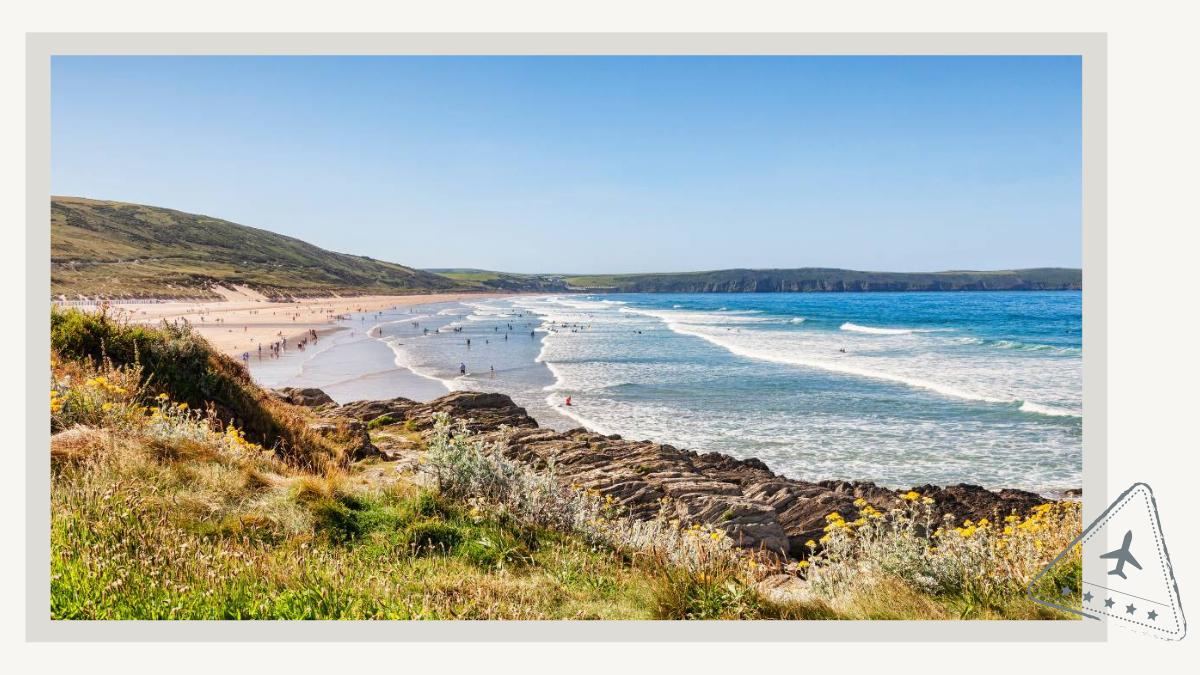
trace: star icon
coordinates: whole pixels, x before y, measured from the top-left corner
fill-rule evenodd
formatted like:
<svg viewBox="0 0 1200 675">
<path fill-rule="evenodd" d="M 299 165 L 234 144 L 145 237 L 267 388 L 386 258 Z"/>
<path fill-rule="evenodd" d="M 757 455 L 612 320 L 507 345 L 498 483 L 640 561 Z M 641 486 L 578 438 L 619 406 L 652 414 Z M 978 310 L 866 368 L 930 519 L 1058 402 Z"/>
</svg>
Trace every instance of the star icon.
<svg viewBox="0 0 1200 675">
<path fill-rule="evenodd" d="M 1093 594 L 1089 591 L 1082 596 L 1084 601 L 1090 603 L 1090 602 L 1093 598 Z"/>
<path fill-rule="evenodd" d="M 1133 615 L 1136 610 L 1136 608 L 1132 603 L 1126 606 L 1126 613 Z"/>
<path fill-rule="evenodd" d="M 1068 586 L 1064 586 L 1062 587 L 1061 588 L 1061 595 L 1065 597 L 1071 595 L 1071 590 Z"/>
<path fill-rule="evenodd" d="M 1156 620 L 1157 616 L 1157 612 L 1154 610 L 1152 610 L 1147 613 L 1147 618 L 1152 621 Z"/>
<path fill-rule="evenodd" d="M 1112 608 L 1114 604 L 1114 600 L 1111 598 L 1107 598 L 1104 603 L 1105 607 L 1108 608 Z"/>
</svg>

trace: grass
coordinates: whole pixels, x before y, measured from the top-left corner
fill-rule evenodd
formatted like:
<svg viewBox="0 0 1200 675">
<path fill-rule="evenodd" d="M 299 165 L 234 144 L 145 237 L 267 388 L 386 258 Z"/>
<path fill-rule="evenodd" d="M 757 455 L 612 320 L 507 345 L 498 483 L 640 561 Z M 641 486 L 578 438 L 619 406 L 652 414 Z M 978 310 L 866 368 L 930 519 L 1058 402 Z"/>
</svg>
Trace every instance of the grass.
<svg viewBox="0 0 1200 675">
<path fill-rule="evenodd" d="M 1021 566 L 988 547 L 978 524 L 946 530 L 946 540 L 912 539 L 907 529 L 832 525 L 824 549 L 796 567 L 821 594 L 801 602 L 777 602 L 757 590 L 760 577 L 787 569 L 777 562 L 740 551 L 711 526 L 673 522 L 668 499 L 659 518 L 633 522 L 608 495 L 558 484 L 550 470 L 537 472 L 504 456 L 444 417 L 427 437 L 399 424 L 378 425 L 371 433 L 403 437 L 421 452 L 418 470 L 373 459 L 351 463 L 332 441 L 305 435 L 310 413 L 273 400 L 231 363 L 185 329 L 131 327 L 104 315 L 54 312 L 51 375 L 51 617 L 59 619 L 768 619 L 1065 618 L 1011 591 L 1069 530 L 1075 515 L 1056 507 L 1023 519 Z M 963 583 L 964 571 L 978 570 L 994 581 L 990 587 Z M 1071 569 L 1049 583 L 1070 582 Z"/>
<path fill-rule="evenodd" d="M 83 443 L 86 447 L 56 453 L 52 493 L 51 616 L 58 619 L 232 619 L 392 618 L 415 619 L 650 618 L 651 580 L 618 554 L 593 547 L 576 538 L 521 525 L 494 514 L 472 513 L 402 480 L 385 489 L 353 483 L 352 473 L 327 476 L 298 475 L 277 460 L 233 457 L 224 452 L 180 458 L 153 451 L 143 438 L 92 429 L 84 434 L 69 432 L 55 444 Z"/>
</svg>

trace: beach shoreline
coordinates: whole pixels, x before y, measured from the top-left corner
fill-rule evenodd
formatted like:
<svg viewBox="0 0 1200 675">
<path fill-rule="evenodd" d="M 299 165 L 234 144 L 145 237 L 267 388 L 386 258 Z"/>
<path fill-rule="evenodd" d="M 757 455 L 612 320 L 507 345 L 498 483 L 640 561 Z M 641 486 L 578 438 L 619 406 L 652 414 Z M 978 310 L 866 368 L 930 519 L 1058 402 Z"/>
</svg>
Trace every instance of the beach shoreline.
<svg viewBox="0 0 1200 675">
<path fill-rule="evenodd" d="M 244 287 L 227 288 L 221 287 L 216 290 L 225 299 L 213 301 L 168 300 L 155 303 L 125 303 L 113 301 L 109 309 L 128 319 L 131 323 L 151 325 L 166 322 L 186 321 L 218 351 L 236 358 L 247 352 L 256 353 L 260 344 L 266 350 L 270 344 L 285 338 L 293 344 L 314 330 L 321 334 L 337 329 L 336 318 L 351 313 L 382 311 L 386 309 L 444 302 L 456 302 L 468 299 L 506 297 L 518 295 L 510 292 L 444 293 L 401 295 L 331 296 L 275 301 Z"/>
</svg>

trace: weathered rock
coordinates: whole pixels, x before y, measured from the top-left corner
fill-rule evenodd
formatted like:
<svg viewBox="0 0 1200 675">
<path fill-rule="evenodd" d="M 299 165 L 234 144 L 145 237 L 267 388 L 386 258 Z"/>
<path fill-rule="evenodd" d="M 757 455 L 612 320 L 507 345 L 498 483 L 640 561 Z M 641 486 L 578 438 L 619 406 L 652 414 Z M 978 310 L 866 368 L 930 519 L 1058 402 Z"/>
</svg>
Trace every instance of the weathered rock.
<svg viewBox="0 0 1200 675">
<path fill-rule="evenodd" d="M 537 428 L 537 422 L 526 414 L 525 409 L 518 406 L 507 396 L 502 394 L 458 391 L 446 395 L 427 403 L 416 405 L 406 411 L 406 419 L 412 422 L 415 428 L 422 429 L 431 428 L 434 423 L 434 415 L 440 412 L 446 413 L 456 420 L 468 420 L 468 430 L 475 432 L 494 430 L 502 426 L 518 428 Z"/>
<path fill-rule="evenodd" d="M 326 405 L 336 405 L 336 402 L 322 390 L 318 388 L 301 388 L 285 387 L 279 389 L 273 390 L 273 393 L 283 400 L 293 404 L 308 407 L 316 407 Z"/>
<path fill-rule="evenodd" d="M 418 405 L 417 403 L 405 398 L 398 397 L 390 400 L 374 401 L 355 401 L 321 411 L 323 415 L 354 418 L 366 422 L 370 422 L 382 416 L 387 415 L 397 420 L 404 420 L 409 410 Z"/>
</svg>

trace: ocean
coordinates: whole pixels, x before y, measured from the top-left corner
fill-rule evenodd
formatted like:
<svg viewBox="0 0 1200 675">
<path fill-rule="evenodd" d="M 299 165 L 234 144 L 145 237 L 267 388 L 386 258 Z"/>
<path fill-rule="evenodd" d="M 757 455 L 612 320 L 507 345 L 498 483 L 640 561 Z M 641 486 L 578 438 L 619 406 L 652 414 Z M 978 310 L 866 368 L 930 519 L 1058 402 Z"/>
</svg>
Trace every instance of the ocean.
<svg viewBox="0 0 1200 675">
<path fill-rule="evenodd" d="M 422 306 L 353 316 L 303 353 L 251 362 L 253 376 L 266 386 L 318 386 L 339 401 L 400 396 L 424 400 L 458 389 L 506 392 L 544 426 L 562 429 L 583 426 L 601 433 L 658 441 L 693 450 L 759 458 L 777 472 L 802 480 L 869 480 L 891 487 L 968 482 L 991 488 L 1022 488 L 1050 495 L 1082 486 L 1082 321 L 1080 292 L 968 292 L 964 293 L 891 293 L 661 294 L 524 296 Z"/>
</svg>

